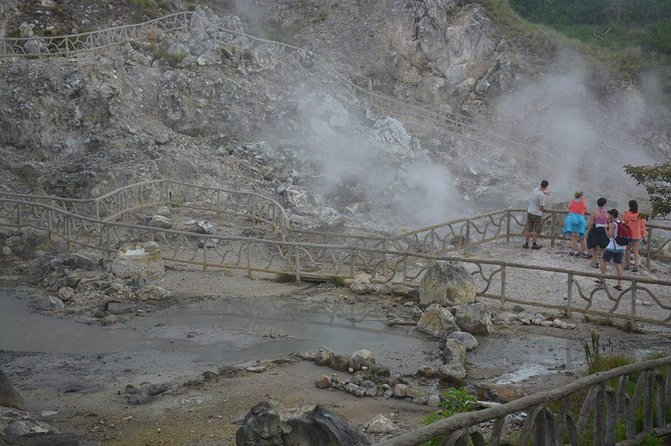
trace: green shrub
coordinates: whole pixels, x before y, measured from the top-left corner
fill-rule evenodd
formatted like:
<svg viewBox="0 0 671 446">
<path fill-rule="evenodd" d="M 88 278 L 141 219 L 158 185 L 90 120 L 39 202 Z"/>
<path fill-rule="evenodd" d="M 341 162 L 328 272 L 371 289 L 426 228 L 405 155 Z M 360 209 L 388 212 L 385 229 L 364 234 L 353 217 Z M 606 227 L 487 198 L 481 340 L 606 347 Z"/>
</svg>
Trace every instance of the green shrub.
<svg viewBox="0 0 671 446">
<path fill-rule="evenodd" d="M 451 388 L 441 394 L 442 401 L 439 405 L 437 410 L 430 413 L 425 417 L 424 422 L 427 425 L 442 419 L 451 417 L 456 414 L 472 411 L 478 398 L 469 392 L 466 388 Z M 436 437 L 423 444 L 423 446 L 438 446 L 443 442 L 443 437 Z"/>
</svg>

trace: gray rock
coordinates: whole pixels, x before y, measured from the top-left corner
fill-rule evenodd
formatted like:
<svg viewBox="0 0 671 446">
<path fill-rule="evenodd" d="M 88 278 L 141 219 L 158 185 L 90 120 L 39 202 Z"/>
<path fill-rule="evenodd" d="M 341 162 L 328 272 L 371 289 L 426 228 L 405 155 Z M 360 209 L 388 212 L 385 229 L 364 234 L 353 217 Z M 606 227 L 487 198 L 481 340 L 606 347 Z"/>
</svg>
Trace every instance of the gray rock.
<svg viewBox="0 0 671 446">
<path fill-rule="evenodd" d="M 365 428 L 368 432 L 376 434 L 387 434 L 395 432 L 396 428 L 392 422 L 381 414 L 366 424 Z"/>
<path fill-rule="evenodd" d="M 439 368 L 439 375 L 441 379 L 451 382 L 461 382 L 466 376 L 466 371 L 465 367 L 466 359 L 466 347 L 460 342 L 449 337 L 444 343 L 443 358 L 445 364 Z"/>
<path fill-rule="evenodd" d="M 65 306 L 62 300 L 54 296 L 35 296 L 32 300 L 32 304 L 36 309 L 46 311 L 54 311 L 59 310 L 64 308 Z"/>
<path fill-rule="evenodd" d="M 146 219 L 142 222 L 144 225 L 164 229 L 171 229 L 174 225 L 174 220 L 171 219 L 162 215 L 152 215 Z"/>
<path fill-rule="evenodd" d="M 357 391 L 359 388 L 359 386 L 354 383 L 347 383 L 344 388 L 345 391 L 349 393 L 354 395 Z"/>
<path fill-rule="evenodd" d="M 420 282 L 419 292 L 420 298 L 420 304 L 427 305 L 435 303 L 439 303 L 445 305 L 460 305 L 474 302 L 476 297 L 476 286 L 470 274 L 462 266 L 455 266 L 445 262 L 435 262 L 424 274 Z"/>
<path fill-rule="evenodd" d="M 362 349 L 357 351 L 352 354 L 351 360 L 351 364 L 353 368 L 357 371 L 362 369 L 362 367 L 367 367 L 369 368 L 376 364 L 376 361 L 373 353 L 366 349 Z"/>
<path fill-rule="evenodd" d="M 245 417 L 240 428 L 236 433 L 236 446 L 308 445 L 315 446 L 366 446 L 371 444 L 370 440 L 357 428 L 347 420 L 335 413 L 319 405 L 313 406 L 307 406 L 291 410 L 282 408 L 273 402 L 264 402 L 253 407 Z"/>
<path fill-rule="evenodd" d="M 193 232 L 200 234 L 213 235 L 216 229 L 215 226 L 211 222 L 205 221 L 199 221 L 194 224 Z"/>
<path fill-rule="evenodd" d="M 181 61 L 185 56 L 190 55 L 190 51 L 189 47 L 180 43 L 176 43 L 168 47 L 166 51 L 166 56 L 169 56 L 172 60 Z"/>
<path fill-rule="evenodd" d="M 462 330 L 474 334 L 488 335 L 493 332 L 493 325 L 491 321 L 491 316 L 485 305 L 481 303 L 473 303 L 454 307 L 455 314 L 454 315 L 457 323 Z"/>
<path fill-rule="evenodd" d="M 61 287 L 58 292 L 59 298 L 63 301 L 69 301 L 73 298 L 74 294 L 74 290 L 70 287 Z"/>
<path fill-rule="evenodd" d="M 218 243 L 218 239 L 207 238 L 209 239 L 201 239 L 198 244 L 199 248 L 203 248 L 212 249 L 216 247 Z"/>
<path fill-rule="evenodd" d="M 50 265 L 55 269 L 63 268 L 84 270 L 91 271 L 99 270 L 100 267 L 97 261 L 91 257 L 85 254 L 74 252 L 72 253 L 60 254 L 56 256 L 50 261 Z"/>
<path fill-rule="evenodd" d="M 460 330 L 459 326 L 456 323 L 454 316 L 445 308 L 439 304 L 432 304 L 423 312 L 421 317 L 417 324 L 417 330 L 431 335 L 437 338 L 444 338 L 452 332 Z"/>
<path fill-rule="evenodd" d="M 136 306 L 130 303 L 115 301 L 110 301 L 105 304 L 105 309 L 108 313 L 113 314 L 124 314 L 133 312 Z"/>
<path fill-rule="evenodd" d="M 30 413 L 20 410 L 12 408 L 0 406 L 0 441 L 7 439 L 10 444 L 20 444 L 19 439 L 23 436 L 41 434 L 57 433 L 58 431 L 46 422 L 38 420 Z M 49 445 L 54 443 L 45 443 Z"/>
<path fill-rule="evenodd" d="M 161 300 L 167 298 L 171 293 L 167 290 L 156 285 L 150 285 L 152 284 L 144 286 L 138 293 L 138 298 L 142 300 Z"/>
<path fill-rule="evenodd" d="M 433 378 L 436 374 L 436 373 L 433 367 L 426 365 L 419 368 L 416 374 L 417 376 L 427 378 Z"/>
<path fill-rule="evenodd" d="M 374 291 L 374 287 L 370 282 L 371 275 L 365 273 L 361 273 L 356 275 L 352 280 L 350 287 L 353 292 L 357 294 L 368 294 Z"/>
<path fill-rule="evenodd" d="M 7 377 L 1 369 L 0 372 L 0 406 L 9 407 L 17 409 L 25 409 L 25 403 L 21 396 L 16 391 Z"/>
<path fill-rule="evenodd" d="M 397 398 L 405 398 L 409 387 L 405 384 L 404 384 L 399 383 L 394 386 L 393 391 L 393 396 Z"/>
<path fill-rule="evenodd" d="M 436 393 L 429 395 L 429 397 L 427 403 L 428 406 L 434 407 L 438 407 L 441 401 L 440 395 Z"/>
<path fill-rule="evenodd" d="M 476 338 L 468 332 L 460 331 L 455 331 L 450 334 L 450 337 L 460 342 L 465 346 L 467 350 L 471 350 L 478 346 L 478 342 Z"/>
<path fill-rule="evenodd" d="M 127 403 L 134 405 L 142 405 L 150 403 L 153 399 L 149 392 L 148 388 L 142 388 L 137 391 L 127 396 Z"/>
</svg>

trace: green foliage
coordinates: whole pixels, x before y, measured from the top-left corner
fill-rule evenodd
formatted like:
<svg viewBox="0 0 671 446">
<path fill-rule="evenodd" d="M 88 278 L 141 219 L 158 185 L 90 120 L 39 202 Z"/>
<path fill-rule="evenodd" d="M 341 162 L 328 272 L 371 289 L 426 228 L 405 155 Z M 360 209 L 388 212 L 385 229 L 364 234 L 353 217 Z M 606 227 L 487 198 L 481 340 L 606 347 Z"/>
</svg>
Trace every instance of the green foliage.
<svg viewBox="0 0 671 446">
<path fill-rule="evenodd" d="M 439 420 L 450 417 L 456 414 L 472 411 L 478 398 L 469 392 L 466 388 L 451 388 L 441 394 L 441 402 L 437 410 L 430 413 L 424 419 L 424 424 L 430 424 Z M 436 437 L 423 444 L 423 446 L 438 446 L 443 442 L 443 437 Z"/>
<path fill-rule="evenodd" d="M 625 165 L 624 168 L 627 173 L 637 181 L 637 183 L 644 186 L 649 196 L 652 207 L 652 216 L 661 216 L 671 214 L 671 163 L 648 166 L 639 166 Z"/>
<path fill-rule="evenodd" d="M 632 362 L 629 358 L 619 355 L 612 355 L 613 347 L 610 339 L 605 347 L 601 345 L 600 336 L 597 332 L 592 332 L 591 337 L 591 345 L 586 341 L 583 342 L 583 346 L 585 354 L 585 358 L 587 367 L 587 374 L 592 374 L 608 370 L 632 363 Z M 603 354 L 607 352 L 609 354 Z"/>
<path fill-rule="evenodd" d="M 651 50 L 669 55 L 671 54 L 671 0 L 512 0 L 512 6 L 524 17 L 534 22 L 561 28 L 570 35 L 586 40 L 598 40 L 607 46 L 614 44 L 621 47 L 642 45 Z M 585 26 L 591 29 L 589 35 L 571 30 L 575 26 L 580 27 Z"/>
<path fill-rule="evenodd" d="M 524 45 L 538 52 L 538 47 L 549 47 L 544 40 L 550 38 L 553 44 L 563 44 L 573 47 L 589 58 L 600 62 L 623 75 L 635 79 L 642 70 L 653 68 L 669 81 L 671 77 L 671 0 L 478 0 L 485 5 L 491 18 L 511 37 L 524 37 Z M 671 81 L 666 86 L 671 90 Z"/>
</svg>

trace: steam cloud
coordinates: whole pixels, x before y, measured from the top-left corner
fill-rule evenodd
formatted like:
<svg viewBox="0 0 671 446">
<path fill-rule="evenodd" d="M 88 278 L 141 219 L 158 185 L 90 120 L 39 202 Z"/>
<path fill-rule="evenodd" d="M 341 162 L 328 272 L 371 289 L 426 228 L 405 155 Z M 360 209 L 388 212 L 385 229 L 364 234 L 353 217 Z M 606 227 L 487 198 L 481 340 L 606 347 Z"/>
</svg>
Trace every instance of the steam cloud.
<svg viewBox="0 0 671 446">
<path fill-rule="evenodd" d="M 529 178 L 534 185 L 542 177 L 549 180 L 557 196 L 569 201 L 572 191 L 583 189 L 590 201 L 595 201 L 599 194 L 623 203 L 634 195 L 641 195 L 641 191 L 621 167 L 626 164 L 648 164 L 657 161 L 641 143 L 647 132 L 661 123 L 668 114 L 660 103 L 651 109 L 643 94 L 631 87 L 622 91 L 621 85 L 599 79 L 578 60 L 566 57 L 558 61 L 555 73 L 546 75 L 501 98 L 495 109 L 497 132 L 516 140 L 521 140 L 532 147 L 530 153 L 513 154 L 537 162 L 525 172 L 518 172 L 521 176 Z M 648 93 L 658 88 L 653 76 L 645 80 Z M 600 93 L 594 92 L 605 85 Z"/>
</svg>

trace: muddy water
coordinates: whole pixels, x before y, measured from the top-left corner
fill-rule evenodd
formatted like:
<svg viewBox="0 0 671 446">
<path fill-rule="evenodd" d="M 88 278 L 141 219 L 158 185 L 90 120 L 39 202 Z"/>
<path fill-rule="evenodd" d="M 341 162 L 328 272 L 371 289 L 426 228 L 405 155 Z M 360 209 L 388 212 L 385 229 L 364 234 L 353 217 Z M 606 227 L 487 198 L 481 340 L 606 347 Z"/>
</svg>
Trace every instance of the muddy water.
<svg viewBox="0 0 671 446">
<path fill-rule="evenodd" d="M 0 350 L 70 354 L 95 354 L 125 352 L 159 351 L 173 355 L 182 353 L 198 364 L 224 364 L 256 359 L 270 358 L 293 352 L 310 351 L 325 345 L 338 353 L 350 353 L 362 348 L 370 349 L 380 361 L 400 373 L 413 372 L 426 361 L 425 352 L 435 351 L 438 347 L 434 342 L 399 332 L 390 332 L 382 321 L 383 315 L 374 313 L 360 314 L 352 308 L 334 308 L 327 306 L 307 306 L 300 302 L 277 298 L 231 298 L 223 300 L 210 300 L 177 306 L 161 311 L 130 319 L 127 323 L 111 327 L 84 324 L 61 318 L 44 316 L 31 310 L 27 302 L 35 290 L 20 287 L 0 290 Z"/>
<path fill-rule="evenodd" d="M 512 336 L 504 338 L 496 337 L 481 338 L 477 349 L 469 355 L 469 361 L 476 363 L 485 363 L 497 370 L 496 379 L 497 384 L 507 384 L 520 382 L 535 376 L 555 373 L 559 370 L 575 371 L 584 368 L 584 356 L 582 344 L 577 340 L 558 338 L 549 336 L 535 335 L 532 337 Z"/>
</svg>

